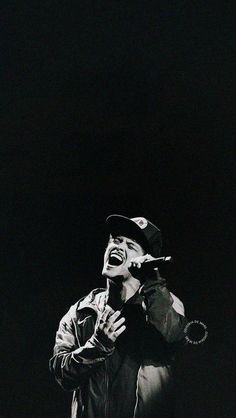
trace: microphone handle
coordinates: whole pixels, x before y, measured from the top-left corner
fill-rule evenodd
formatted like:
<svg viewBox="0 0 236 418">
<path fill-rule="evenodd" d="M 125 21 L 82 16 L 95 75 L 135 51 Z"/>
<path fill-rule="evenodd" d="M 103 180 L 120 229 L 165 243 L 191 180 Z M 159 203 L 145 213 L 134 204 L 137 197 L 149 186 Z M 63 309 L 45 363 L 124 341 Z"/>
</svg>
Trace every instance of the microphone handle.
<svg viewBox="0 0 236 418">
<path fill-rule="evenodd" d="M 142 276 L 142 274 L 148 273 L 150 272 L 159 266 L 164 263 L 171 263 L 173 262 L 173 258 L 170 256 L 166 256 L 164 257 L 160 257 L 153 259 L 149 261 L 145 261 L 145 262 L 141 264 L 141 268 L 139 269 L 136 267 L 132 266 L 128 269 L 134 277 L 138 277 Z"/>
<path fill-rule="evenodd" d="M 170 256 L 162 256 L 164 257 L 159 257 L 149 261 L 144 262 L 141 266 L 141 268 L 144 267 L 144 268 L 147 267 L 148 269 L 152 269 L 156 268 L 162 264 L 167 262 L 168 263 L 173 263 L 173 258 Z"/>
</svg>

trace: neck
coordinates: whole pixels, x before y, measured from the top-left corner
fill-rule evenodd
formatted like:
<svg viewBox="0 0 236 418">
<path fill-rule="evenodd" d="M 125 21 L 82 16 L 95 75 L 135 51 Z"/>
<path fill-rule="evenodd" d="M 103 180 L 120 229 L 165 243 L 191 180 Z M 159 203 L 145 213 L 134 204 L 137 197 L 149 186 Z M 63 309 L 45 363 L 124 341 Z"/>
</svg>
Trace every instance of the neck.
<svg viewBox="0 0 236 418">
<path fill-rule="evenodd" d="M 124 303 L 134 295 L 139 288 L 140 284 L 139 280 L 138 280 L 133 277 L 131 277 L 125 281 L 119 280 L 112 280 L 108 278 L 107 281 L 107 287 L 109 295 L 108 301 L 108 305 L 109 303 L 115 307 L 118 306 L 118 307 Z"/>
<path fill-rule="evenodd" d="M 123 282 L 122 290 L 121 295 L 122 301 L 126 302 L 129 299 L 134 295 L 139 288 L 140 286 L 140 282 L 136 279 L 132 277 L 133 278 L 126 280 L 128 281 Z"/>
</svg>

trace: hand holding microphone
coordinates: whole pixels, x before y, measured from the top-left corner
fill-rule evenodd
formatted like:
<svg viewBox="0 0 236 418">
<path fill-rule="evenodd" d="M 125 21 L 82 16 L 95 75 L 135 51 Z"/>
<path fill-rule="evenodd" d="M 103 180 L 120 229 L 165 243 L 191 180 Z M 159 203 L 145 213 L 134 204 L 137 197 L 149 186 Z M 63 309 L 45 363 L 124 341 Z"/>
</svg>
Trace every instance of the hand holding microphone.
<svg viewBox="0 0 236 418">
<path fill-rule="evenodd" d="M 155 258 L 150 255 L 151 254 L 146 254 L 143 256 L 132 259 L 130 264 L 128 268 L 128 269 L 132 275 L 134 277 L 141 281 L 142 283 L 146 280 L 151 277 L 156 276 L 156 278 L 160 278 L 160 275 L 158 269 L 159 266 L 164 263 L 172 263 L 174 259 L 170 256 L 161 257 Z"/>
</svg>

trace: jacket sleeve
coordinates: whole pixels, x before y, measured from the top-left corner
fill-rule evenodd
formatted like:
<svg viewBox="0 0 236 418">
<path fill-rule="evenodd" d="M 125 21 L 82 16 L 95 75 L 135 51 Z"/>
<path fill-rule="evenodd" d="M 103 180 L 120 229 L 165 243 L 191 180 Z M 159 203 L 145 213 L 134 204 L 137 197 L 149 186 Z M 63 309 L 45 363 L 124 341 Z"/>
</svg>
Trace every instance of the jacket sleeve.
<svg viewBox="0 0 236 418">
<path fill-rule="evenodd" d="M 80 387 L 87 379 L 114 350 L 114 346 L 105 346 L 104 343 L 99 340 L 96 334 L 92 335 L 83 346 L 79 346 L 79 341 L 76 335 L 75 326 L 73 319 L 75 310 L 73 305 L 60 322 L 59 328 L 56 334 L 56 338 L 53 355 L 49 362 L 49 368 L 62 388 L 66 390 L 74 390 Z"/>
<path fill-rule="evenodd" d="M 148 280 L 143 284 L 142 292 L 145 298 L 145 302 L 147 310 L 147 317 L 148 323 L 155 327 L 162 335 L 167 343 L 173 343 L 183 341 L 185 335 L 184 333 L 184 329 L 187 323 L 184 314 L 184 307 L 181 301 L 176 296 L 169 292 L 169 291 L 165 285 L 159 284 L 157 280 Z"/>
</svg>

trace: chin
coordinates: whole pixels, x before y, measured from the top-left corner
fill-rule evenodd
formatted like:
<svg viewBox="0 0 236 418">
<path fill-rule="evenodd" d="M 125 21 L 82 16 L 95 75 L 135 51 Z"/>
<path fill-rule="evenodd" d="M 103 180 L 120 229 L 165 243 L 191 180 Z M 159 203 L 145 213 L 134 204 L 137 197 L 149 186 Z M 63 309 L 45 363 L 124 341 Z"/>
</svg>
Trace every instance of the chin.
<svg viewBox="0 0 236 418">
<path fill-rule="evenodd" d="M 119 268 L 115 268 L 107 266 L 105 266 L 102 271 L 102 275 L 108 278 L 115 279 L 115 278 L 119 278 L 120 280 L 121 276 L 123 280 L 126 280 L 128 278 L 129 272 L 128 272 L 123 269 Z"/>
</svg>

